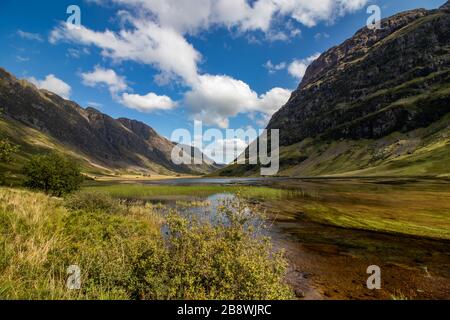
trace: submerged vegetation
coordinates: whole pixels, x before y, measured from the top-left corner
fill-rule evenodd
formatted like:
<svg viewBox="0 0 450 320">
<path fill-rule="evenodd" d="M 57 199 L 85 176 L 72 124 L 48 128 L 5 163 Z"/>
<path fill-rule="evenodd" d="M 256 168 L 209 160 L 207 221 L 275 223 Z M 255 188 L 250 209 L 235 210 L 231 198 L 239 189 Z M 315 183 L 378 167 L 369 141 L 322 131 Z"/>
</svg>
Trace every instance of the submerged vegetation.
<svg viewBox="0 0 450 320">
<path fill-rule="evenodd" d="M 169 210 L 169 214 L 163 214 L 152 205 L 138 202 L 126 203 L 116 200 L 105 194 L 83 192 L 69 197 L 62 201 L 43 194 L 3 188 L 0 193 L 0 297 L 6 299 L 288 299 L 292 297 L 290 288 L 284 281 L 287 264 L 282 255 L 274 251 L 269 240 L 261 235 L 255 222 L 259 214 L 250 208 L 244 200 L 237 199 L 223 205 L 218 209 L 221 218 L 212 222 L 184 217 L 174 210 Z M 73 265 L 79 266 L 81 273 L 81 290 L 70 290 L 66 288 L 67 268 Z"/>
</svg>

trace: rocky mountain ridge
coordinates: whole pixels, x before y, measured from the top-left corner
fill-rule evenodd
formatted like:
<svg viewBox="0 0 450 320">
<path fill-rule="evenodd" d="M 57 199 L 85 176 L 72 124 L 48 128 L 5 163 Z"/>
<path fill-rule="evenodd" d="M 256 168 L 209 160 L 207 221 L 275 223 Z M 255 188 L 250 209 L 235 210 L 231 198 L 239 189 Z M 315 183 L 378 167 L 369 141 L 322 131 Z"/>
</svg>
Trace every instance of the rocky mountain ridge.
<svg viewBox="0 0 450 320">
<path fill-rule="evenodd" d="M 400 13 L 381 21 L 382 30 L 370 30 L 365 27 L 356 32 L 353 37 L 325 52 L 309 66 L 303 79 L 286 104 L 273 116 L 268 125 L 268 129 L 280 129 L 280 175 L 287 176 L 381 175 L 434 175 L 445 176 L 450 175 L 448 164 L 450 155 L 450 1 L 438 9 L 432 10 L 418 9 Z M 217 173 L 226 176 L 258 175 L 259 167 L 231 165 Z"/>
<path fill-rule="evenodd" d="M 74 102 L 62 98 L 47 90 L 40 90 L 26 80 L 19 80 L 5 70 L 0 68 L 0 105 L 7 120 L 11 119 L 27 127 L 33 128 L 55 140 L 96 165 L 114 170 L 131 170 L 146 173 L 161 173 L 166 174 L 175 173 L 198 174 L 208 173 L 220 167 L 205 157 L 204 165 L 175 165 L 171 160 L 171 153 L 175 144 L 158 134 L 154 129 L 139 121 L 122 118 L 115 119 L 93 108 L 83 108 Z"/>
</svg>

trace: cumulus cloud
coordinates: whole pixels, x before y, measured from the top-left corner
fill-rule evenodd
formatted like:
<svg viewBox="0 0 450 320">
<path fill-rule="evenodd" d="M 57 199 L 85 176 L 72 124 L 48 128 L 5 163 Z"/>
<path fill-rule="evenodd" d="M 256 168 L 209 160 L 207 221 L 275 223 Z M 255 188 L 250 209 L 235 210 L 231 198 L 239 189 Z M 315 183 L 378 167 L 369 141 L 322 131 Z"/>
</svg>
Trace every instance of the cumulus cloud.
<svg viewBox="0 0 450 320">
<path fill-rule="evenodd" d="M 289 65 L 288 70 L 289 74 L 294 77 L 300 80 L 301 79 L 303 78 L 309 65 L 319 57 L 321 55 L 317 53 L 307 58 L 298 60 L 295 60 Z"/>
<path fill-rule="evenodd" d="M 337 18 L 360 9 L 366 4 L 369 0 L 323 0 L 319 1 L 303 0 L 256 0 L 252 1 L 246 0 L 90 0 L 99 3 L 114 2 L 142 12 L 150 13 L 156 22 L 163 27 L 169 27 L 183 34 L 195 34 L 216 25 L 237 29 L 244 32 L 258 30 L 269 33 L 275 19 L 281 17 L 290 18 L 310 28 L 323 21 L 332 22 Z"/>
<path fill-rule="evenodd" d="M 169 110 L 176 107 L 176 103 L 168 96 L 160 96 L 151 92 L 145 95 L 131 94 L 123 91 L 129 90 L 125 77 L 118 75 L 114 70 L 101 68 L 100 66 L 96 66 L 92 72 L 82 73 L 81 76 L 84 84 L 91 87 L 102 86 L 106 86 L 114 99 L 115 99 L 120 103 L 129 108 L 144 112 L 150 112 L 156 110 Z"/>
<path fill-rule="evenodd" d="M 111 94 L 114 96 L 119 92 L 125 91 L 128 87 L 126 81 L 124 77 L 118 75 L 114 70 L 101 68 L 100 66 L 96 66 L 94 70 L 91 72 L 82 73 L 81 76 L 84 84 L 88 86 L 93 87 L 105 85 L 107 86 Z"/>
<path fill-rule="evenodd" d="M 85 27 L 71 28 L 64 22 L 52 30 L 49 40 L 53 43 L 62 41 L 100 48 L 102 56 L 109 58 L 115 62 L 126 61 L 133 61 L 151 66 L 161 73 L 154 78 L 158 84 L 165 84 L 175 79 L 188 89 L 184 97 L 188 110 L 201 120 L 224 127 L 228 126 L 229 118 L 244 112 L 261 112 L 269 116 L 288 100 L 290 93 L 287 89 L 275 88 L 263 94 L 256 93 L 244 82 L 225 75 L 200 74 L 198 66 L 202 61 L 202 56 L 187 39 L 213 27 L 226 28 L 242 33 L 256 31 L 262 32 L 266 40 L 285 40 L 300 34 L 299 24 L 310 28 L 320 22 L 333 22 L 336 18 L 359 9 L 369 0 L 324 0 L 320 1 L 302 0 L 117 0 L 90 0 L 99 3 L 115 3 L 127 10 L 120 10 L 118 16 L 121 21 L 121 28 L 117 31 L 108 30 L 96 31 Z M 157 94 L 142 96 L 128 94 L 126 103 L 148 110 L 155 106 Z M 298 78 L 302 78 L 309 63 L 307 59 L 295 61 L 289 66 L 289 73 Z M 273 69 L 286 68 L 287 65 L 272 65 Z M 167 99 L 163 105 L 167 108 L 170 104 Z M 275 23 L 283 18 L 285 23 Z"/>
<path fill-rule="evenodd" d="M 126 106 L 130 108 L 135 109 L 142 112 L 150 112 L 156 110 L 169 110 L 175 108 L 176 104 L 170 97 L 166 96 L 159 96 L 156 94 L 151 92 L 144 96 L 136 94 L 132 94 L 124 93 L 122 96 L 122 103 Z"/>
<path fill-rule="evenodd" d="M 248 146 L 247 142 L 239 138 L 231 138 L 229 139 L 222 139 L 216 140 L 212 143 L 208 144 L 202 151 L 207 157 L 213 159 L 216 163 L 223 164 L 228 164 L 235 160 L 238 155 L 242 154 Z"/>
<path fill-rule="evenodd" d="M 226 76 L 208 75 L 201 75 L 198 84 L 185 94 L 184 100 L 191 112 L 195 114 L 197 119 L 202 120 L 208 124 L 214 124 L 224 128 L 228 127 L 229 122 L 228 118 L 235 116 L 240 113 L 253 112 L 257 111 L 267 114 L 272 114 L 285 103 L 286 103 L 290 96 L 290 91 L 282 88 L 275 88 L 260 96 L 248 86 L 245 82 Z"/>
<path fill-rule="evenodd" d="M 64 98 L 65 99 L 69 99 L 71 94 L 71 86 L 64 82 L 63 80 L 59 79 L 54 75 L 52 74 L 48 74 L 45 79 L 41 80 L 39 80 L 34 77 L 29 78 L 28 80 L 40 89 L 44 89 L 52 92 Z"/>
<path fill-rule="evenodd" d="M 65 22 L 52 30 L 50 37 L 50 42 L 55 43 L 59 41 L 66 41 L 88 45 L 93 45 L 102 49 L 101 54 L 116 61 L 134 61 L 150 65 L 156 68 L 162 72 L 166 78 L 173 78 L 178 77 L 187 83 L 195 82 L 197 75 L 197 64 L 200 60 L 201 56 L 183 36 L 172 29 L 166 28 L 162 28 L 155 23 L 126 17 L 133 23 L 134 30 L 122 30 L 116 33 L 108 30 L 101 32 L 94 31 L 83 26 L 79 28 L 71 28 Z"/>
</svg>

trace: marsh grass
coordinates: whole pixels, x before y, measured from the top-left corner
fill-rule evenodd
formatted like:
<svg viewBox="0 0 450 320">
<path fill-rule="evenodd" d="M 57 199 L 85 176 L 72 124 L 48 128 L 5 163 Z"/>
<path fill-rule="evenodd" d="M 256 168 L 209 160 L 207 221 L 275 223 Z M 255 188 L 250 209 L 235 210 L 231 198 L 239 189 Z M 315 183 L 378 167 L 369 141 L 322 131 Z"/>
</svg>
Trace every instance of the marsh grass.
<svg viewBox="0 0 450 320">
<path fill-rule="evenodd" d="M 200 199 L 217 194 L 226 193 L 235 194 L 239 192 L 244 198 L 273 199 L 281 198 L 284 194 L 282 190 L 274 188 L 259 186 L 255 187 L 255 186 L 215 185 L 203 185 L 181 186 L 159 185 L 124 184 L 115 184 L 113 185 L 103 185 L 86 187 L 85 190 L 92 191 L 97 191 L 107 193 L 116 198 L 129 199 L 139 199 L 143 200 L 150 199 L 158 199 L 162 197 L 172 196 L 173 197 L 180 197 L 184 196 L 188 197 L 192 197 Z"/>
<path fill-rule="evenodd" d="M 435 239 L 450 239 L 450 186 L 447 182 L 419 181 L 406 182 L 376 181 L 376 183 L 365 183 L 356 181 L 338 182 L 329 181 L 321 183 L 310 183 L 303 192 L 289 193 L 280 200 L 269 200 L 269 206 L 284 216 L 295 218 L 299 215 L 303 219 L 327 225 L 350 229 L 355 229 Z"/>
</svg>

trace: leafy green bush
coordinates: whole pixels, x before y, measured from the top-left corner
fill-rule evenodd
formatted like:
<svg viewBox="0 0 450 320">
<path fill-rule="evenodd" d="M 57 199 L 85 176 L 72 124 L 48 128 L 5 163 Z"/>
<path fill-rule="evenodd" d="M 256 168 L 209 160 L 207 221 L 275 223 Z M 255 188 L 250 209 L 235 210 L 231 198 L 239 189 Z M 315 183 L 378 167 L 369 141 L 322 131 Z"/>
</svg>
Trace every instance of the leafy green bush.
<svg viewBox="0 0 450 320">
<path fill-rule="evenodd" d="M 227 299 L 242 300 L 288 299 L 292 297 L 291 289 L 284 281 L 287 265 L 282 253 L 274 252 L 269 239 L 260 235 L 260 226 L 262 221 L 257 212 L 249 208 L 247 203 L 239 198 L 228 201 L 218 208 L 217 217 L 214 221 L 192 218 L 188 219 L 173 211 L 167 218 L 167 232 L 164 251 L 159 247 L 154 247 L 150 250 L 138 261 L 135 272 L 137 278 L 135 283 L 138 290 L 135 295 L 143 299 L 183 299 L 196 300 L 200 299 L 217 300 Z"/>
<path fill-rule="evenodd" d="M 10 162 L 12 159 L 11 157 L 13 153 L 17 152 L 19 150 L 19 146 L 16 145 L 12 143 L 7 139 L 0 139 L 0 161 L 6 162 Z"/>
<path fill-rule="evenodd" d="M 12 155 L 18 151 L 19 150 L 19 146 L 14 144 L 7 139 L 5 137 L 4 139 L 0 138 L 0 162 L 5 163 L 10 163 L 12 160 Z M 6 181 L 6 174 L 7 173 L 2 170 L 0 172 L 0 184 L 4 184 Z"/>
<path fill-rule="evenodd" d="M 24 185 L 29 188 L 43 191 L 54 196 L 61 196 L 72 192 L 79 189 L 80 186 L 83 181 L 83 177 L 79 167 L 75 162 L 60 155 L 51 153 L 53 154 L 34 156 L 24 168 L 25 181 Z"/>
<path fill-rule="evenodd" d="M 67 196 L 64 202 L 64 206 L 68 209 L 72 211 L 77 211 L 83 210 L 89 212 L 101 211 L 112 214 L 115 213 L 120 213 L 123 211 L 123 207 L 120 205 L 120 201 L 112 198 L 109 194 L 103 192 L 95 191 L 80 191 Z"/>
</svg>

